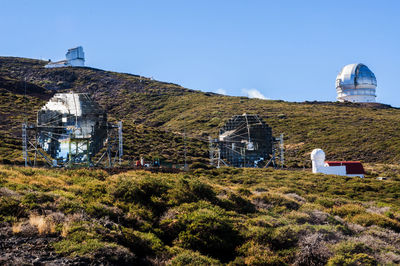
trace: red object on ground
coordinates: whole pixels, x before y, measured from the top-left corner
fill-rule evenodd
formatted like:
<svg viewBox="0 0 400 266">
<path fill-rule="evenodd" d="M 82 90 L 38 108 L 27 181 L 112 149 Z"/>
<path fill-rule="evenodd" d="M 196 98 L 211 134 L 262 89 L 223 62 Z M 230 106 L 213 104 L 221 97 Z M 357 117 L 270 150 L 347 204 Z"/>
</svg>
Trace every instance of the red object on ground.
<svg viewBox="0 0 400 266">
<path fill-rule="evenodd" d="M 363 174 L 364 176 L 365 172 L 362 163 L 359 161 L 326 161 L 325 163 L 329 165 L 330 166 L 346 166 L 346 173 L 349 174 Z"/>
</svg>

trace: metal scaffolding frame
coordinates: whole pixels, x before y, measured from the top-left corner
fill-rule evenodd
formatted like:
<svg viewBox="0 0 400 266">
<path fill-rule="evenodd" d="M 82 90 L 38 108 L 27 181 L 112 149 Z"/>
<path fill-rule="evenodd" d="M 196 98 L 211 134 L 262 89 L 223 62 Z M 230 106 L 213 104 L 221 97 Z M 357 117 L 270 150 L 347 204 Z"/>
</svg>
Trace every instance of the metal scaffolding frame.
<svg viewBox="0 0 400 266">
<path fill-rule="evenodd" d="M 226 165 L 224 166 L 229 166 L 225 161 L 221 159 L 221 154 L 219 144 L 217 139 L 212 139 L 210 136 L 209 138 L 209 149 L 210 161 L 210 165 L 220 168 L 221 164 Z"/>
<path fill-rule="evenodd" d="M 281 133 L 279 138 L 274 138 L 273 144 L 272 155 L 270 159 L 266 164 L 264 168 L 266 168 L 270 166 L 272 163 L 272 165 L 275 169 L 279 167 L 278 166 L 276 162 L 277 156 L 278 146 L 279 144 L 279 151 L 280 167 L 283 168 L 284 166 L 284 137 L 283 133 Z"/>
<path fill-rule="evenodd" d="M 26 167 L 31 166 L 37 166 L 37 162 L 39 155 L 49 166 L 53 166 L 53 163 L 49 155 L 47 155 L 45 151 L 38 146 L 38 131 L 36 125 L 30 125 L 25 121 L 22 125 L 22 146 L 24 162 Z M 31 153 L 33 153 L 33 163 L 31 157 Z"/>
<path fill-rule="evenodd" d="M 115 124 L 108 123 L 107 130 L 107 137 L 105 141 L 105 150 L 94 165 L 91 161 L 95 154 L 90 154 L 89 150 L 91 138 L 78 138 L 73 135 L 70 135 L 69 140 L 69 148 L 68 161 L 65 163 L 58 164 L 57 160 L 52 158 L 40 147 L 38 139 L 39 139 L 39 133 L 42 126 L 34 125 L 29 125 L 26 121 L 22 125 L 22 154 L 26 168 L 29 166 L 33 167 L 37 166 L 39 157 L 41 158 L 51 167 L 64 167 L 85 166 L 89 167 L 96 166 L 115 167 L 118 158 L 118 164 L 121 165 L 123 153 L 123 143 L 122 120 L 115 125 Z M 82 155 L 86 156 L 86 159 L 84 163 L 75 163 L 75 156 Z M 104 158 L 107 158 L 107 162 L 103 164 Z M 34 160 L 30 160 L 32 156 Z M 85 149 L 82 148 L 86 145 Z"/>
<path fill-rule="evenodd" d="M 102 166 L 108 168 L 115 167 L 118 158 L 118 164 L 120 165 L 122 164 L 123 148 L 123 140 L 122 121 L 120 121 L 116 124 L 108 124 L 107 133 L 107 138 L 105 141 L 106 145 L 105 146 L 105 150 L 97 161 L 93 166 Z"/>
</svg>

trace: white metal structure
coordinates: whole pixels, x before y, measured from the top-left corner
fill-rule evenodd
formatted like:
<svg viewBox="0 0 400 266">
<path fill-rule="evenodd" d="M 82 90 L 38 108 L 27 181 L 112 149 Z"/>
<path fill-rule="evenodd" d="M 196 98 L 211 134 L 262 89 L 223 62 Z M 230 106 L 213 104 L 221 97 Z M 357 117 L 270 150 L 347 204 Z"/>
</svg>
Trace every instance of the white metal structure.
<svg viewBox="0 0 400 266">
<path fill-rule="evenodd" d="M 350 102 L 375 102 L 377 82 L 376 78 L 374 74 L 368 67 L 363 64 L 358 63 L 356 64 L 350 64 L 343 67 L 341 71 L 338 75 L 336 79 L 337 100 L 341 102 L 349 101 Z"/>
<path fill-rule="evenodd" d="M 365 173 L 361 162 L 357 161 L 325 161 L 325 152 L 321 149 L 314 149 L 311 154 L 312 166 L 312 173 L 319 173 L 344 176 L 359 177 L 364 178 Z"/>
<path fill-rule="evenodd" d="M 75 67 L 83 67 L 85 62 L 85 59 L 83 50 L 82 46 L 78 46 L 78 47 L 68 49 L 68 50 L 66 54 L 66 60 L 59 61 L 55 62 L 49 62 L 46 66 L 45 64 L 45 68 L 49 68 L 66 67 L 70 66 Z"/>
<path fill-rule="evenodd" d="M 311 154 L 312 166 L 312 172 L 315 173 L 319 173 L 335 175 L 339 175 L 346 176 L 346 166 L 326 166 L 325 163 L 325 154 L 323 150 L 321 149 L 314 149 Z"/>
</svg>

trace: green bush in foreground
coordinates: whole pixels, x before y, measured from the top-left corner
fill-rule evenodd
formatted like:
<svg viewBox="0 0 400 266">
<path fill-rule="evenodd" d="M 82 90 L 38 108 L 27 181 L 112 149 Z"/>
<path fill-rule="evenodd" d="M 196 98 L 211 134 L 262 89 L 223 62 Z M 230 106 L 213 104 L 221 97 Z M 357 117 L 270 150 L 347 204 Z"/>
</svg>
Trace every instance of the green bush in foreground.
<svg viewBox="0 0 400 266">
<path fill-rule="evenodd" d="M 66 254 L 72 256 L 90 254 L 100 250 L 100 249 L 117 247 L 117 245 L 113 243 L 109 243 L 96 239 L 87 239 L 81 242 L 80 242 L 73 240 L 63 240 L 54 244 L 54 249 L 55 247 L 56 252 Z"/>
<path fill-rule="evenodd" d="M 173 218 L 162 221 L 161 228 L 166 231 L 170 238 L 175 239 L 174 243 L 181 247 L 198 251 L 204 254 L 226 261 L 235 257 L 235 248 L 240 242 L 240 237 L 238 231 L 233 226 L 233 221 L 225 211 L 219 207 L 203 201 L 196 203 L 184 204 L 177 208 L 177 216 Z"/>
<path fill-rule="evenodd" d="M 368 254 L 372 252 L 372 249 L 364 244 L 364 243 L 359 242 L 355 242 L 347 241 L 349 242 L 344 242 L 337 244 L 335 248 L 336 252 L 340 254 L 344 254 L 348 253 L 351 254 L 364 253 Z"/>
<path fill-rule="evenodd" d="M 0 221 L 8 220 L 13 216 L 17 218 L 21 217 L 26 216 L 26 212 L 24 208 L 21 206 L 19 201 L 15 199 L 6 197 L 0 197 Z"/>
<path fill-rule="evenodd" d="M 356 223 L 365 226 L 377 225 L 382 227 L 391 229 L 397 232 L 400 232 L 400 222 L 397 221 L 393 219 L 391 219 L 383 215 L 378 214 L 374 213 L 366 213 L 362 214 L 359 214 L 350 219 L 354 223 Z"/>
<path fill-rule="evenodd" d="M 285 258 L 271 251 L 268 246 L 262 245 L 253 241 L 249 241 L 239 248 L 239 252 L 244 256 L 242 257 L 238 257 L 234 262 L 234 264 L 238 264 L 255 265 L 287 265 Z"/>
<path fill-rule="evenodd" d="M 356 200 L 352 199 L 354 184 L 358 179 L 344 178 L 311 174 L 307 172 L 255 169 L 196 169 L 202 171 L 195 173 L 160 174 L 143 171 L 129 171 L 113 175 L 98 171 L 92 174 L 88 169 L 72 170 L 60 170 L 34 169 L 22 172 L 19 167 L 0 166 L 0 172 L 4 173 L 4 187 L 0 188 L 0 214 L 1 224 L 13 232 L 16 238 L 30 236 L 49 237 L 54 241 L 51 245 L 60 256 L 66 256 L 89 262 L 94 259 L 105 264 L 154 265 L 218 265 L 222 263 L 230 265 L 322 265 L 328 262 L 332 265 L 367 265 L 395 263 L 400 249 L 400 236 L 396 233 L 398 229 L 400 204 L 396 199 L 388 196 L 397 187 L 398 181 L 387 181 L 383 187 L 381 181 L 371 179 L 364 183 L 371 187 L 381 187 L 372 194 L 368 192 L 359 192 Z M 339 197 L 337 191 L 343 192 Z"/>
<path fill-rule="evenodd" d="M 187 250 L 175 256 L 174 258 L 169 261 L 170 265 L 183 266 L 189 265 L 190 266 L 206 266 L 211 265 L 215 266 L 222 265 L 218 260 L 202 255 L 201 253 Z"/>
<path fill-rule="evenodd" d="M 142 232 L 133 230 L 129 228 L 122 228 L 122 237 L 121 243 L 122 243 L 136 254 L 149 255 L 154 255 L 161 254 L 165 250 L 163 242 L 155 235 L 152 233 L 147 232 L 147 233 Z"/>
<path fill-rule="evenodd" d="M 346 205 L 338 206 L 334 206 L 331 212 L 331 214 L 340 216 L 341 217 L 351 217 L 358 214 L 365 213 L 365 208 L 360 205 L 356 204 L 344 204 Z"/>
<path fill-rule="evenodd" d="M 207 183 L 202 182 L 195 178 L 185 178 L 185 177 L 177 180 L 175 184 L 168 192 L 169 204 L 172 205 L 179 205 L 183 203 L 187 203 L 194 202 L 201 200 L 207 200 L 211 202 L 216 202 L 216 194 L 210 185 L 206 184 Z"/>
<path fill-rule="evenodd" d="M 367 254 L 362 253 L 354 254 L 347 253 L 345 254 L 335 255 L 334 257 L 330 258 L 327 264 L 329 266 L 353 266 L 360 265 L 369 266 L 373 266 L 377 265 L 377 263 L 375 259 L 369 255 Z"/>
</svg>

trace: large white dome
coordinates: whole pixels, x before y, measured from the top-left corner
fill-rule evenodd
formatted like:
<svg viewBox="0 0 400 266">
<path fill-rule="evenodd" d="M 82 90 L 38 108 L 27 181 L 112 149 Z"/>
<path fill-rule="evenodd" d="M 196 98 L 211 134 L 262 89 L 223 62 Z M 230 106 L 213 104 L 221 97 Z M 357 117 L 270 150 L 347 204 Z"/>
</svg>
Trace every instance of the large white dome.
<svg viewBox="0 0 400 266">
<path fill-rule="evenodd" d="M 350 64 L 343 67 L 341 71 L 337 76 L 336 81 L 337 99 L 342 102 L 346 101 L 355 102 L 375 102 L 376 94 L 377 81 L 375 75 L 366 65 L 359 63 L 356 64 Z"/>
</svg>

